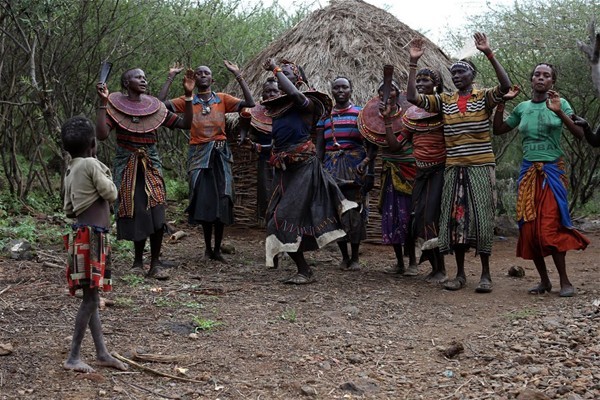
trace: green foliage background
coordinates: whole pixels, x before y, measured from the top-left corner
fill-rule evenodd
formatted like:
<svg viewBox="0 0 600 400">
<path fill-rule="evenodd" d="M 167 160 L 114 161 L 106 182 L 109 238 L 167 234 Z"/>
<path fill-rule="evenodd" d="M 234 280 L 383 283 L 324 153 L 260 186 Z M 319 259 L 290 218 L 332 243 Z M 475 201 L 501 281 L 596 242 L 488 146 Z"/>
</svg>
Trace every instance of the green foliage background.
<svg viewBox="0 0 600 400">
<path fill-rule="evenodd" d="M 240 66 L 305 16 L 314 4 L 295 4 L 291 12 L 276 4 L 249 6 L 240 0 L 92 0 L 80 1 L 58 0 L 0 0 L 0 220 L 5 221 L 16 215 L 43 213 L 50 215 L 61 214 L 60 184 L 65 162 L 60 143 L 60 124 L 73 115 L 82 114 L 94 119 L 97 99 L 95 87 L 100 63 L 104 60 L 113 62 L 113 72 L 108 82 L 110 91 L 118 91 L 121 72 L 133 67 L 142 67 L 149 80 L 149 92 L 157 93 L 166 76 L 169 66 L 176 62 L 192 67 L 204 64 L 212 68 L 217 91 L 232 78 L 221 62 L 227 58 Z M 590 81 L 589 64 L 576 46 L 576 39 L 586 40 L 589 20 L 600 15 L 600 3 L 589 0 L 531 0 L 500 8 L 490 3 L 488 12 L 472 18 L 462 32 L 451 32 L 446 39 L 450 48 L 459 48 L 476 29 L 487 33 L 497 56 L 514 82 L 524 89 L 519 102 L 528 98 L 530 72 L 538 62 L 548 62 L 555 65 L 559 74 L 557 89 L 573 106 L 576 111 L 596 126 L 600 123 L 600 106 Z M 564 143 L 571 181 L 571 206 L 583 212 L 591 212 L 600 208 L 590 204 L 600 180 L 596 171 L 600 156 L 584 142 L 577 142 L 566 132 Z M 188 138 L 186 131 L 164 131 L 160 135 L 160 144 L 170 198 L 185 201 L 187 194 L 185 157 Z M 520 141 L 517 134 L 494 138 L 494 146 L 499 160 L 497 174 L 502 196 L 501 211 L 511 214 L 514 203 L 515 184 L 521 159 Z M 478 81 L 482 86 L 494 85 L 496 79 L 486 59 L 480 55 L 474 59 L 480 70 Z M 110 166 L 115 144 L 112 137 L 99 148 L 99 158 Z M 14 227 L 7 222 L 1 222 L 2 241 Z M 173 85 L 171 95 L 176 96 L 182 92 L 180 85 Z M 516 101 L 506 107 L 509 112 Z"/>
<path fill-rule="evenodd" d="M 542 62 L 553 64 L 558 74 L 555 89 L 570 103 L 577 114 L 587 119 L 592 126 L 600 125 L 600 104 L 591 81 L 589 62 L 577 46 L 577 40 L 586 41 L 588 37 L 588 24 L 596 17 L 600 22 L 600 2 L 586 0 L 531 0 L 527 1 L 516 1 L 510 6 L 489 5 L 490 11 L 471 18 L 468 25 L 461 32 L 451 33 L 445 39 L 450 48 L 457 52 L 472 32 L 478 31 L 485 32 L 488 36 L 495 54 L 513 82 L 522 88 L 522 94 L 513 101 L 508 103 L 506 109 L 508 113 L 521 101 L 530 99 L 530 77 L 535 65 Z M 600 182 L 600 177 L 596 172 L 600 158 L 600 153 L 585 142 L 574 139 L 571 133 L 564 130 L 562 143 L 570 179 L 570 208 L 585 211 L 581 206 L 594 199 L 594 194 Z M 500 187 L 510 187 L 511 183 L 502 181 L 517 178 L 522 156 L 520 139 L 516 130 L 510 134 L 494 138 L 494 149 L 498 160 L 497 175 Z M 489 62 L 479 54 L 474 59 L 479 71 L 478 84 L 488 87 L 497 84 L 497 80 Z M 513 193 L 498 191 L 502 195 L 514 196 Z"/>
</svg>

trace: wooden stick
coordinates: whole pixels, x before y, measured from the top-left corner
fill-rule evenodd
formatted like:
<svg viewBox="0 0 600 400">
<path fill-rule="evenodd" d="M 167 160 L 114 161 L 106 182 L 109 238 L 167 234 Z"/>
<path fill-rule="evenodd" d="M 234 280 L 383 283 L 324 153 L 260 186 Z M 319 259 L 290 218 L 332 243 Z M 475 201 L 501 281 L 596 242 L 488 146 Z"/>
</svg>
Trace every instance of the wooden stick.
<svg viewBox="0 0 600 400">
<path fill-rule="evenodd" d="M 0 295 L 1 295 L 7 291 L 12 287 L 12 285 L 8 285 L 8 286 L 1 291 L 0 290 Z"/>
<path fill-rule="evenodd" d="M 148 372 L 161 376 L 177 380 L 195 383 L 205 384 L 206 382 L 201 381 L 188 378 L 179 377 L 174 375 L 168 374 L 142 365 L 132 360 L 126 358 L 115 352 L 111 354 L 116 358 L 131 365 Z"/>
<path fill-rule="evenodd" d="M 42 264 L 42 267 L 52 268 L 59 269 L 65 269 L 65 266 L 63 266 L 53 263 L 46 261 L 45 260 Z"/>
</svg>

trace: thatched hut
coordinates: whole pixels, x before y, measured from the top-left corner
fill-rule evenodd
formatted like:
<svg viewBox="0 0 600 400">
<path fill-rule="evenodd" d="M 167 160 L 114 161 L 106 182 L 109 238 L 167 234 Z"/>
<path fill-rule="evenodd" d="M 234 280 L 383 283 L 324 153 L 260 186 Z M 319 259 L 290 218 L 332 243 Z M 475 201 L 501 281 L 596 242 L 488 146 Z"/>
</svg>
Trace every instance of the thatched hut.
<svg viewBox="0 0 600 400">
<path fill-rule="evenodd" d="M 242 68 L 243 72 L 252 92 L 258 100 L 264 80 L 272 74 L 262 69 L 262 63 L 269 57 L 290 59 L 303 67 L 311 86 L 328 94 L 331 80 L 340 75 L 350 78 L 353 83 L 353 101 L 361 106 L 375 95 L 376 86 L 381 81 L 383 66 L 388 63 L 395 67 L 395 78 L 403 88 L 407 84 L 409 54 L 407 44 L 415 37 L 422 35 L 401 22 L 388 12 L 359 0 L 333 0 L 329 6 L 315 11 L 262 51 Z M 234 152 L 235 162 L 234 173 L 236 181 L 236 215 L 239 224 L 256 225 L 255 211 L 256 199 L 255 191 L 256 173 L 255 164 L 250 154 L 236 148 Z M 447 69 L 451 60 L 432 42 L 425 38 L 426 51 L 418 64 L 439 70 L 445 82 L 450 83 L 451 79 Z M 371 212 L 369 235 L 378 239 L 380 221 L 376 212 Z M 224 91 L 240 96 L 241 92 L 236 82 L 231 82 Z M 378 194 L 377 187 L 372 193 L 376 204 Z"/>
</svg>

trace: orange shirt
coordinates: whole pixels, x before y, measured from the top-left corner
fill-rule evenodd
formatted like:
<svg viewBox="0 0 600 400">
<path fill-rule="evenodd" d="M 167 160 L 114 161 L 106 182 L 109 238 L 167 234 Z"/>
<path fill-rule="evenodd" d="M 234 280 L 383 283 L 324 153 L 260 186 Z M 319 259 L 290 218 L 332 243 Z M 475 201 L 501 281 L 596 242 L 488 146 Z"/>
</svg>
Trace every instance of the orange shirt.
<svg viewBox="0 0 600 400">
<path fill-rule="evenodd" d="M 193 119 L 189 144 L 191 145 L 207 143 L 211 141 L 226 140 L 225 123 L 225 113 L 238 112 L 242 100 L 225 93 L 217 93 L 213 92 L 214 97 L 207 103 L 210 108 L 210 112 L 203 114 L 203 104 L 200 102 L 197 93 L 194 97 L 193 104 Z M 178 113 L 183 113 L 185 109 L 185 100 L 183 96 L 165 102 L 168 108 Z"/>
</svg>

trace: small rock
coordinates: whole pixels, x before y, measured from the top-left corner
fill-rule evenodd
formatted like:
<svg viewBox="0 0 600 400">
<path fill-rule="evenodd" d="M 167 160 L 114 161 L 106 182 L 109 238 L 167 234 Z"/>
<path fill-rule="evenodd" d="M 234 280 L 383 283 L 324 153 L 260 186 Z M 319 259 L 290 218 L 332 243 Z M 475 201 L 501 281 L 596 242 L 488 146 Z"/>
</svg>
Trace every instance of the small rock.
<svg viewBox="0 0 600 400">
<path fill-rule="evenodd" d="M 221 247 L 221 252 L 224 254 L 235 254 L 236 252 L 236 250 L 234 246 L 229 244 L 222 244 Z"/>
<path fill-rule="evenodd" d="M 522 365 L 526 364 L 530 364 L 534 363 L 534 360 L 532 356 L 530 355 L 525 355 L 523 356 L 519 356 L 514 359 L 515 362 Z"/>
<path fill-rule="evenodd" d="M 10 355 L 13 352 L 13 348 L 12 344 L 8 343 L 0 343 L 0 356 Z"/>
<path fill-rule="evenodd" d="M 363 361 L 362 357 L 356 354 L 353 354 L 347 357 L 348 361 L 352 364 L 359 364 L 363 362 Z"/>
<path fill-rule="evenodd" d="M 358 395 L 362 395 L 364 392 L 364 391 L 351 382 L 347 382 L 340 385 L 340 389 L 345 391 L 349 391 L 350 392 Z"/>
<path fill-rule="evenodd" d="M 547 396 L 543 393 L 541 392 L 528 389 L 524 389 L 526 390 L 521 391 L 517 397 L 517 400 L 551 400 L 551 398 Z"/>
<path fill-rule="evenodd" d="M 317 394 L 317 392 L 315 388 L 311 386 L 305 385 L 300 388 L 302 394 L 306 396 L 316 396 Z"/>
<path fill-rule="evenodd" d="M 453 358 L 464 351 L 464 346 L 459 342 L 452 342 L 450 346 L 442 351 L 443 355 L 448 358 Z"/>
<path fill-rule="evenodd" d="M 508 271 L 508 275 L 512 277 L 516 277 L 521 278 L 525 276 L 525 272 L 523 268 L 520 266 L 511 266 Z"/>
<path fill-rule="evenodd" d="M 11 241 L 3 248 L 3 252 L 9 255 L 11 259 L 20 260 L 32 260 L 35 256 L 32 246 L 27 240 L 23 239 L 17 239 Z"/>
</svg>

